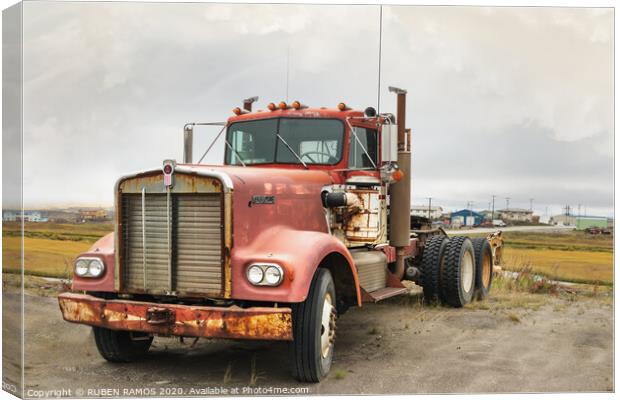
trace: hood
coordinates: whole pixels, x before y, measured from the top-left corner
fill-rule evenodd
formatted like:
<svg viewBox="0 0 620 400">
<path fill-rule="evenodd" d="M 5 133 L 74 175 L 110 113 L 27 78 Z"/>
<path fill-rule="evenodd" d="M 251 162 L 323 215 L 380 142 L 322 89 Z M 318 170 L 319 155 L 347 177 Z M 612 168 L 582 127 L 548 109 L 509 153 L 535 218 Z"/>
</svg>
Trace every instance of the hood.
<svg viewBox="0 0 620 400">
<path fill-rule="evenodd" d="M 328 232 L 326 219 L 320 195 L 324 186 L 333 184 L 333 180 L 328 171 L 314 170 L 229 166 L 216 166 L 179 164 L 176 169 L 177 173 L 216 173 L 226 186 L 230 186 L 232 194 L 234 247 L 249 245 L 254 240 L 263 232 L 275 226 L 281 226 L 297 230 Z"/>
</svg>

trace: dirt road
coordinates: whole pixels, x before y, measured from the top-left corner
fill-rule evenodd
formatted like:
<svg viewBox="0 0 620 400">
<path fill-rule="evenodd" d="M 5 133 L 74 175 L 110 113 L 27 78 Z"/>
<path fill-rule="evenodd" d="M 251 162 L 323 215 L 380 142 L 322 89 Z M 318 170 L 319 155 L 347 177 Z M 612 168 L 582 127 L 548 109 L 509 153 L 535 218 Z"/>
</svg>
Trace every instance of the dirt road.
<svg viewBox="0 0 620 400">
<path fill-rule="evenodd" d="M 460 309 L 421 306 L 417 295 L 351 310 L 338 320 L 335 362 L 328 378 L 318 385 L 297 384 L 289 375 L 285 343 L 211 341 L 201 340 L 193 347 L 191 338 L 182 343 L 172 338 L 156 338 L 152 350 L 144 360 L 133 364 L 116 365 L 105 362 L 98 354 L 89 327 L 67 323 L 62 320 L 55 298 L 26 295 L 26 397 L 36 397 L 40 394 L 85 397 L 134 396 L 138 395 L 171 396 L 214 394 L 223 390 L 239 390 L 238 394 L 258 393 L 278 394 L 270 389 L 303 390 L 310 394 L 474 393 L 485 392 L 606 391 L 613 390 L 613 314 L 610 302 L 589 299 L 571 300 L 546 296 L 541 306 L 510 309 L 479 307 Z M 19 296 L 5 293 L 5 310 L 19 310 Z"/>
</svg>

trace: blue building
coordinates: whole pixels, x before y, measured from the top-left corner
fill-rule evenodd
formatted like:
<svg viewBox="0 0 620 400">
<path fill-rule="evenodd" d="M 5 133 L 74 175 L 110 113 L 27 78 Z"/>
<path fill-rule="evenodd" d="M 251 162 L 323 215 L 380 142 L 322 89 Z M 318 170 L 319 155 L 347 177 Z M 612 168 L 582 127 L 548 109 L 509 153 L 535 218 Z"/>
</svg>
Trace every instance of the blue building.
<svg viewBox="0 0 620 400">
<path fill-rule="evenodd" d="M 464 209 L 459 211 L 451 213 L 451 225 L 479 226 L 483 221 L 483 215 L 472 210 Z"/>
</svg>

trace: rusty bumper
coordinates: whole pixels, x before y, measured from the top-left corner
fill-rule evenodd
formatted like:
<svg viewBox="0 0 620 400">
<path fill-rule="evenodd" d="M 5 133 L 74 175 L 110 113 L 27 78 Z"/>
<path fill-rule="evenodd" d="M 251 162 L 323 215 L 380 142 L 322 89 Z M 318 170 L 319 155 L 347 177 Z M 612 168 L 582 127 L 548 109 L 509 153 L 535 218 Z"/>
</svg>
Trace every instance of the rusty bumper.
<svg viewBox="0 0 620 400">
<path fill-rule="evenodd" d="M 65 321 L 118 330 L 146 332 L 153 334 L 192 337 L 268 340 L 293 340 L 291 308 L 273 308 L 263 307 L 241 308 L 236 306 L 228 307 L 214 307 L 151 303 L 127 300 L 107 300 L 89 295 L 72 293 L 62 293 L 58 297 L 60 307 Z"/>
</svg>

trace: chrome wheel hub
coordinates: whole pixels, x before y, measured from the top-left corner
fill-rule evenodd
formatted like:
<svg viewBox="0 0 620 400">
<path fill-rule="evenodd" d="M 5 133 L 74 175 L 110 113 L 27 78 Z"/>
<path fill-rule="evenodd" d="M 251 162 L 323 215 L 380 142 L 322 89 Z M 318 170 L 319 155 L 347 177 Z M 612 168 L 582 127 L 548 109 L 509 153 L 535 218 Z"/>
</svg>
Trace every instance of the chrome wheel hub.
<svg viewBox="0 0 620 400">
<path fill-rule="evenodd" d="M 321 322 L 321 354 L 323 358 L 327 358 L 335 340 L 335 332 L 336 312 L 333 303 L 332 297 L 330 293 L 326 293 L 323 304 Z"/>
</svg>

